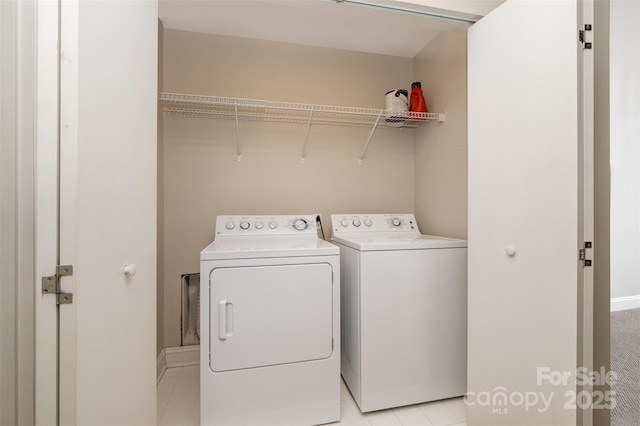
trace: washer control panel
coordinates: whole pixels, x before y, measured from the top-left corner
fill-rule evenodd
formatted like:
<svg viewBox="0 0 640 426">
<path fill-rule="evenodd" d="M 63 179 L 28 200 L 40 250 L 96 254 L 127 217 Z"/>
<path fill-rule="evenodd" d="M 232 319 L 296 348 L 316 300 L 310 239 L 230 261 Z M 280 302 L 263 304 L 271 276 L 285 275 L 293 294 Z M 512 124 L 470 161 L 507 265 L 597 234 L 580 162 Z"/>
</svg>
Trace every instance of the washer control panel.
<svg viewBox="0 0 640 426">
<path fill-rule="evenodd" d="M 345 233 L 370 232 L 384 232 L 388 231 L 403 232 L 414 232 L 419 231 L 415 218 L 413 214 L 373 214 L 369 215 L 361 214 L 340 214 L 331 216 L 334 234 Z"/>
<path fill-rule="evenodd" d="M 218 216 L 216 220 L 216 236 L 236 236 L 279 235 L 317 235 L 316 226 L 316 219 L 319 215 L 300 215 L 294 216 L 282 215 L 260 216 L 232 216 Z"/>
</svg>

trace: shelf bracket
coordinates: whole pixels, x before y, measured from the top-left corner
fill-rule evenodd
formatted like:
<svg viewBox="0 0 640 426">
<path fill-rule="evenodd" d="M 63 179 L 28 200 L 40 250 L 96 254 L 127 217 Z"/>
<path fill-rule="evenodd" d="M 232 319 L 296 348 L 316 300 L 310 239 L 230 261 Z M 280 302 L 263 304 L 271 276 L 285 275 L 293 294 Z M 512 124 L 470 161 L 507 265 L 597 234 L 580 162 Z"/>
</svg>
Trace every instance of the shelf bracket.
<svg viewBox="0 0 640 426">
<path fill-rule="evenodd" d="M 382 112 L 380 112 L 377 117 L 372 129 L 369 135 L 368 139 L 359 159 L 359 164 L 362 165 L 364 156 L 370 144 L 372 138 L 378 125 Z"/>
<path fill-rule="evenodd" d="M 238 106 L 237 102 L 238 101 L 234 102 L 235 119 L 236 129 L 236 139 L 237 157 L 237 161 L 241 161 L 241 154 L 239 140 L 239 127 L 238 110 Z"/>
<path fill-rule="evenodd" d="M 312 106 L 309 115 L 309 119 L 306 134 L 305 140 L 302 153 L 301 156 L 301 163 L 304 163 L 305 159 L 307 146 L 311 127 L 314 110 Z"/>
</svg>

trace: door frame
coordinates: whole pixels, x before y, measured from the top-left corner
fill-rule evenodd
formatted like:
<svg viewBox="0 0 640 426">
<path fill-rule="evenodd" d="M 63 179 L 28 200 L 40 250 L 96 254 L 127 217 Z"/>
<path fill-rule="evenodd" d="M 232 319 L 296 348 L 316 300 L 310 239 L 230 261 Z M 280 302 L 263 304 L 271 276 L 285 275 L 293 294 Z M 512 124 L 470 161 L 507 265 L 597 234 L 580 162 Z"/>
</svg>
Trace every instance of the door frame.
<svg viewBox="0 0 640 426">
<path fill-rule="evenodd" d="M 7 157 L 13 170 L 3 170 L 2 180 L 12 181 L 12 187 L 6 189 L 12 198 L 2 198 L 12 211 L 10 221 L 13 227 L 11 247 L 3 245 L 7 252 L 13 251 L 12 267 L 15 286 L 12 297 L 7 299 L 13 303 L 14 371 L 11 380 L 17 391 L 10 402 L 13 407 L 4 404 L 2 409 L 13 410 L 14 423 L 25 424 L 49 425 L 58 423 L 57 308 L 55 294 L 43 295 L 42 278 L 56 275 L 58 228 L 58 128 L 59 116 L 58 91 L 59 64 L 58 33 L 59 29 L 58 2 L 43 1 L 27 2 L 13 0 L 2 3 L 3 27 L 2 38 L 7 41 L 8 65 L 2 76 L 3 84 L 8 83 L 7 106 L 14 118 L 10 138 L 2 143 L 12 144 L 11 158 Z"/>
<path fill-rule="evenodd" d="M 3 98 L 0 113 L 1 130 L 0 147 L 2 162 L 0 169 L 1 195 L 0 199 L 1 211 L 0 253 L 3 275 L 1 287 L 0 312 L 4 326 L 0 338 L 0 424 L 34 424 L 34 375 L 35 351 L 34 302 L 35 199 L 34 159 L 35 141 L 35 39 L 36 9 L 34 3 L 13 0 L 0 2 L 0 49 L 3 59 L 0 71 L 0 92 Z"/>
<path fill-rule="evenodd" d="M 55 295 L 43 295 L 41 278 L 56 275 L 56 266 L 59 260 L 58 246 L 59 228 L 59 180 L 59 91 L 60 63 L 59 40 L 60 22 L 59 18 L 60 2 L 40 0 L 36 2 L 36 29 L 37 33 L 36 46 L 37 67 L 36 72 L 36 148 L 35 203 L 36 201 L 35 293 L 35 424 L 40 425 L 58 424 L 59 419 L 58 376 L 58 309 Z"/>
<path fill-rule="evenodd" d="M 579 77 L 578 75 L 579 88 L 578 92 L 579 98 L 579 150 L 579 190 L 578 199 L 582 215 L 578 218 L 580 240 L 578 249 L 584 249 L 586 259 L 593 259 L 593 249 L 586 249 L 585 242 L 594 242 L 594 128 L 595 124 L 594 103 L 594 49 L 583 49 L 582 55 L 578 54 Z M 594 370 L 594 308 L 595 304 L 593 267 L 585 266 L 582 262 L 578 262 L 578 332 L 577 365 L 590 372 Z M 578 23 L 584 30 L 584 24 L 594 24 L 594 0 L 578 0 Z M 578 406 L 577 415 L 577 425 L 593 426 L 593 405 Z M 577 393 L 587 392 L 593 396 L 594 387 L 588 384 L 582 385 L 578 384 Z M 584 31 L 585 37 L 585 42 L 592 42 L 593 38 L 590 31 Z"/>
</svg>

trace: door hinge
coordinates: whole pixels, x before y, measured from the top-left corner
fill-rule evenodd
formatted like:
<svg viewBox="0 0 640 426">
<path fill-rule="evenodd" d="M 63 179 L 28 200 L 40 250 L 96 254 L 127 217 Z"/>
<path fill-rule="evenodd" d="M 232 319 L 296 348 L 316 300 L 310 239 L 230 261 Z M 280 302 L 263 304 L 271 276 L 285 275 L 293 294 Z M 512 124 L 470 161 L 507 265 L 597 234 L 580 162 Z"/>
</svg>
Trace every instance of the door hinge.
<svg viewBox="0 0 640 426">
<path fill-rule="evenodd" d="M 579 30 L 579 40 L 583 45 L 583 49 L 592 49 L 592 42 L 587 42 L 586 39 L 586 34 L 584 34 L 588 31 L 592 31 L 592 25 L 590 24 L 585 24 L 583 29 Z"/>
<path fill-rule="evenodd" d="M 588 267 L 592 266 L 592 261 L 591 259 L 587 259 L 586 250 L 592 248 L 592 242 L 584 242 L 584 248 L 579 249 L 579 260 L 583 262 L 583 267 Z"/>
<path fill-rule="evenodd" d="M 56 294 L 56 305 L 65 304 L 69 304 L 73 302 L 73 294 L 71 293 L 62 292 L 60 286 L 60 278 L 64 276 L 69 276 L 73 275 L 73 265 L 58 265 L 56 268 L 56 274 L 52 276 L 46 276 L 42 278 L 42 294 Z"/>
</svg>

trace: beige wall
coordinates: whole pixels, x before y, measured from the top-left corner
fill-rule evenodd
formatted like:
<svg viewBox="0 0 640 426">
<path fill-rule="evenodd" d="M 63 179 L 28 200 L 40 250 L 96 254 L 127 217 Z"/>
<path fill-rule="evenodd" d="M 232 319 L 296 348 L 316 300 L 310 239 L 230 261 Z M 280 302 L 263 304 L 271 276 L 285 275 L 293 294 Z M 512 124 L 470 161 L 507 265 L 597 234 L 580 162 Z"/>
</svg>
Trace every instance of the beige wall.
<svg viewBox="0 0 640 426">
<path fill-rule="evenodd" d="M 199 253 L 214 237 L 215 216 L 222 214 L 275 214 L 320 213 L 324 217 L 325 235 L 330 236 L 329 214 L 351 212 L 357 213 L 412 212 L 414 207 L 414 182 L 413 129 L 377 129 L 362 166 L 357 161 L 371 129 L 321 126 L 312 127 L 305 164 L 300 162 L 306 129 L 306 125 L 267 123 L 240 123 L 241 162 L 236 161 L 235 123 L 231 121 L 184 118 L 164 116 L 164 346 L 173 347 L 180 345 L 180 274 L 199 271 Z M 166 29 L 164 33 L 164 91 L 333 105 L 384 108 L 384 92 L 396 88 L 409 88 L 412 80 L 412 59 L 194 33 Z"/>
<path fill-rule="evenodd" d="M 463 239 L 467 239 L 467 102 L 466 79 L 466 33 L 443 32 L 427 46 L 414 59 L 414 76 L 417 81 L 421 81 L 429 111 L 447 111 L 445 123 L 431 123 L 424 125 L 415 132 L 415 156 L 414 160 L 415 174 L 415 213 L 421 232 Z"/>
</svg>

